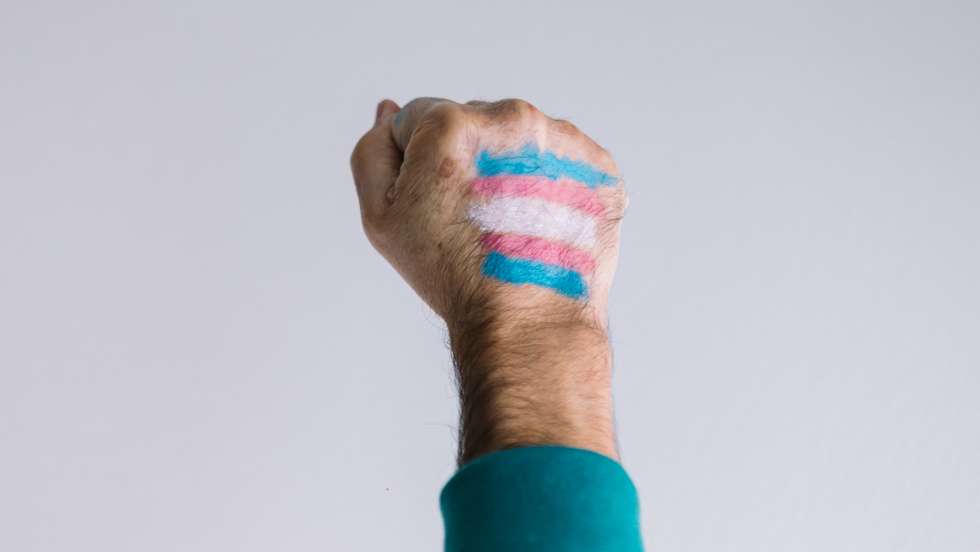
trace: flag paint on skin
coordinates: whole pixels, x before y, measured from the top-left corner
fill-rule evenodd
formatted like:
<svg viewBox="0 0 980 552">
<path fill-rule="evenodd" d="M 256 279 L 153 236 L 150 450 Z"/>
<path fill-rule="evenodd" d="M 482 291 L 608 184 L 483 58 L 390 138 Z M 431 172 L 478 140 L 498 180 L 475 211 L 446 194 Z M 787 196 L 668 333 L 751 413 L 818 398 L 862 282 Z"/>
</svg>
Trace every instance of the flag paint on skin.
<svg viewBox="0 0 980 552">
<path fill-rule="evenodd" d="M 594 216 L 600 216 L 604 211 L 604 207 L 591 189 L 582 184 L 570 179 L 564 178 L 552 181 L 546 177 L 499 175 L 477 179 L 473 184 L 472 190 L 475 195 L 482 197 L 534 197 L 580 210 Z"/>
<path fill-rule="evenodd" d="M 483 202 L 470 205 L 469 216 L 482 231 L 527 235 L 567 243 L 583 249 L 590 249 L 596 244 L 596 221 L 592 216 L 562 205 L 536 198 L 516 197 L 495 197 Z"/>
<path fill-rule="evenodd" d="M 537 261 L 541 263 L 559 266 L 584 274 L 591 273 L 595 267 L 595 261 L 588 252 L 560 243 L 530 236 L 493 233 L 488 232 L 481 235 L 481 242 L 485 249 L 498 252 L 511 257 Z"/>
<path fill-rule="evenodd" d="M 564 176 L 580 182 L 590 188 L 602 186 L 612 186 L 618 183 L 618 178 L 602 171 L 584 162 L 558 156 L 551 152 L 540 150 L 535 144 L 528 144 L 518 151 L 492 154 L 485 150 L 481 151 L 477 158 L 477 169 L 480 176 L 492 176 L 504 174 L 542 176 L 554 180 Z"/>
<path fill-rule="evenodd" d="M 531 144 L 517 151 L 497 153 L 482 150 L 476 158 L 477 179 L 472 182 L 471 190 L 474 201 L 469 208 L 468 217 L 482 231 L 481 244 L 487 253 L 482 266 L 482 274 L 503 282 L 518 285 L 532 285 L 550 289 L 572 299 L 584 300 L 588 298 L 587 276 L 593 272 L 596 264 L 593 254 L 597 241 L 597 220 L 604 212 L 604 207 L 596 193 L 596 188 L 617 185 L 619 179 L 584 162 L 560 156 Z"/>
<path fill-rule="evenodd" d="M 581 299 L 587 297 L 587 287 L 581 274 L 561 267 L 523 259 L 508 257 L 496 251 L 491 251 L 485 258 L 482 268 L 483 274 L 508 283 L 517 284 L 530 284 L 552 289 L 574 299 Z"/>
</svg>

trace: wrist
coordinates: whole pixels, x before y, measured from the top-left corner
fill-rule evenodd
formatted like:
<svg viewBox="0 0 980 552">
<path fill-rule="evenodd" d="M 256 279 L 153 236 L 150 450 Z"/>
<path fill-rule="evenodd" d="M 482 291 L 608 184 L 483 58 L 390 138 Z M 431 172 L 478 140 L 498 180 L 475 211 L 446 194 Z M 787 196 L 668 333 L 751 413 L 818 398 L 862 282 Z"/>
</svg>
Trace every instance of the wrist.
<svg viewBox="0 0 980 552">
<path fill-rule="evenodd" d="M 461 398 L 460 463 L 495 450 L 532 445 L 562 445 L 592 450 L 616 459 L 611 393 L 611 349 L 604 324 L 581 305 L 567 302 L 522 307 L 484 301 L 455 311 L 447 320 Z"/>
</svg>

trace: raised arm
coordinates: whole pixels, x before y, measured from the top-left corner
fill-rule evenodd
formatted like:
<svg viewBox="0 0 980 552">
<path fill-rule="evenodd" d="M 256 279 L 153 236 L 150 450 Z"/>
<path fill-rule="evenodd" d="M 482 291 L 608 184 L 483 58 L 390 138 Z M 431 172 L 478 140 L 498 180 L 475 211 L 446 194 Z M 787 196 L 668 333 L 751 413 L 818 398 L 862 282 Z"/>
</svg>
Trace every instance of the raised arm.
<svg viewBox="0 0 980 552">
<path fill-rule="evenodd" d="M 447 549 L 523 549 L 536 543 L 550 550 L 579 550 L 541 536 L 579 527 L 578 544 L 590 550 L 633 550 L 639 548 L 634 490 L 618 463 L 611 396 L 611 354 L 607 334 L 607 297 L 617 262 L 619 223 L 627 203 L 623 183 L 610 155 L 569 122 L 550 118 L 522 100 L 464 104 L 423 97 L 401 108 L 389 100 L 379 104 L 374 126 L 362 137 L 351 158 L 365 232 L 373 245 L 447 324 L 458 380 L 461 403 L 459 464 L 464 467 L 442 492 L 447 525 Z M 517 520 L 517 513 L 527 501 L 539 504 L 552 521 Z M 610 511 L 626 513 L 628 529 L 621 519 L 604 518 Z M 595 539 L 619 545 L 597 549 Z"/>
</svg>

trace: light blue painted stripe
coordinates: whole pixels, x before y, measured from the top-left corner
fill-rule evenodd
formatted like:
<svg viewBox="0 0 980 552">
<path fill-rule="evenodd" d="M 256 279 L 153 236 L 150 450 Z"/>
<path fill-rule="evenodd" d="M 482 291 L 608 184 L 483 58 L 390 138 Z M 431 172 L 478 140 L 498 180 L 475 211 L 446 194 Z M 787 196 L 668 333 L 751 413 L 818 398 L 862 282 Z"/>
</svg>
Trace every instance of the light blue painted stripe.
<svg viewBox="0 0 980 552">
<path fill-rule="evenodd" d="M 562 294 L 575 299 L 584 299 L 587 295 L 587 286 L 582 277 L 578 272 L 554 265 L 547 264 L 535 261 L 509 257 L 495 251 L 489 253 L 483 262 L 482 271 L 484 275 L 512 284 L 530 284 L 552 289 Z"/>
<path fill-rule="evenodd" d="M 584 162 L 558 156 L 548 151 L 541 152 L 535 144 L 528 144 L 518 152 L 506 152 L 494 155 L 485 150 L 481 151 L 477 158 L 476 165 L 480 176 L 492 176 L 504 174 L 544 176 L 552 180 L 565 177 L 581 182 L 590 188 L 615 185 L 618 181 L 617 177 L 606 173 Z"/>
</svg>

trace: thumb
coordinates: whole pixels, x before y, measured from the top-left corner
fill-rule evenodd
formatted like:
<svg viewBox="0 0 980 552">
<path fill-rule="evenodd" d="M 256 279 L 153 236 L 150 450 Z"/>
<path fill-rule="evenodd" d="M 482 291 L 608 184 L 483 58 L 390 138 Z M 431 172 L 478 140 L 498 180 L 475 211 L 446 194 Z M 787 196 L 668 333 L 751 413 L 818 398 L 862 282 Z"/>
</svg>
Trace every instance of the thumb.
<svg viewBox="0 0 980 552">
<path fill-rule="evenodd" d="M 390 201 L 388 194 L 394 192 L 394 184 L 399 172 L 402 161 L 402 155 L 392 135 L 390 120 L 400 109 L 397 103 L 390 100 L 383 100 L 376 108 L 374 126 L 363 135 L 353 150 L 350 163 L 363 218 L 367 220 L 381 215 Z"/>
</svg>

